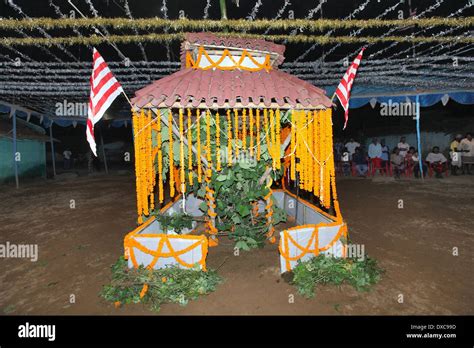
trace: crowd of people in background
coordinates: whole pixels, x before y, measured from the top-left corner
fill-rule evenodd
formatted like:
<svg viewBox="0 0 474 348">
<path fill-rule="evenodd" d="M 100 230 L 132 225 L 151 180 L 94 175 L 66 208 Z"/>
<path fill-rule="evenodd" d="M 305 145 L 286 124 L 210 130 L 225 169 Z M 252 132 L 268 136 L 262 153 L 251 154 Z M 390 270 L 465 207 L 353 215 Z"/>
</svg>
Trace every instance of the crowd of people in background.
<svg viewBox="0 0 474 348">
<path fill-rule="evenodd" d="M 393 174 L 395 178 L 400 178 L 401 174 L 412 173 L 417 179 L 430 173 L 434 174 L 436 178 L 442 178 L 444 173 L 450 170 L 452 175 L 474 174 L 473 168 L 474 164 L 474 141 L 470 132 L 464 135 L 458 133 L 451 143 L 449 149 L 449 160 L 440 150 L 439 146 L 434 146 L 424 159 L 421 158 L 416 148 L 407 143 L 406 137 L 402 136 L 399 142 L 395 148 L 391 149 L 387 146 L 384 139 L 373 138 L 366 151 L 364 147 L 352 137 L 346 143 L 340 140 L 336 140 L 334 145 L 335 161 L 340 173 L 344 175 L 351 175 L 351 172 L 361 177 L 366 177 L 372 170 L 372 174 L 379 171 Z"/>
</svg>

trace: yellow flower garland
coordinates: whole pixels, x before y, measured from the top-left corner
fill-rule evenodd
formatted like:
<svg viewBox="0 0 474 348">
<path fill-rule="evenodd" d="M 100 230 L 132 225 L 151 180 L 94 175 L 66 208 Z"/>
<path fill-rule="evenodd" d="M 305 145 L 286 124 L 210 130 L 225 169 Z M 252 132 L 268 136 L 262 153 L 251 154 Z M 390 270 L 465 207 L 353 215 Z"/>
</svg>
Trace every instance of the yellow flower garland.
<svg viewBox="0 0 474 348">
<path fill-rule="evenodd" d="M 185 168 L 184 147 L 184 120 L 183 109 L 179 109 L 179 120 L 180 142 L 180 173 L 181 193 L 185 194 L 186 190 L 186 185 Z"/>
<path fill-rule="evenodd" d="M 291 148 L 290 167 L 290 179 L 294 181 L 296 180 L 296 154 L 295 156 L 296 150 L 296 110 L 292 109 L 294 110 L 291 110 L 291 130 L 290 128 L 291 135 L 291 139 L 290 144 Z"/>
<path fill-rule="evenodd" d="M 152 143 L 152 129 L 151 125 L 152 119 L 152 110 L 149 108 L 146 120 L 147 121 L 146 132 L 147 149 L 146 149 L 148 173 L 147 200 L 149 195 L 150 203 L 150 210 L 154 210 L 154 195 L 155 173 L 153 163 L 153 159 L 152 152 L 153 154 Z"/>
<path fill-rule="evenodd" d="M 187 132 L 188 152 L 188 175 L 189 185 L 192 186 L 193 184 L 193 162 L 192 141 L 192 126 L 191 113 L 191 109 L 188 108 L 187 111 L 188 115 Z"/>
<path fill-rule="evenodd" d="M 249 127 L 250 143 L 249 148 L 250 146 L 250 150 L 249 152 L 251 157 L 253 157 L 254 153 L 254 133 L 253 135 L 254 129 L 254 121 L 253 110 L 251 109 L 249 109 Z"/>
<path fill-rule="evenodd" d="M 246 120 L 246 109 L 243 109 L 242 112 L 242 145 L 244 152 L 246 149 L 246 144 L 247 146 L 246 139 L 247 135 Z"/>
<path fill-rule="evenodd" d="M 208 168 L 211 167 L 212 163 L 211 150 L 211 143 L 210 124 L 211 118 L 209 109 L 206 112 L 206 153 L 208 164 L 209 162 Z"/>
<path fill-rule="evenodd" d="M 232 151 L 232 125 L 231 116 L 231 112 L 228 108 L 227 113 L 227 156 L 228 154 L 227 164 L 229 167 L 232 166 L 232 156 L 233 158 Z"/>
<path fill-rule="evenodd" d="M 260 129 L 260 111 L 258 108 L 256 111 L 256 133 L 257 151 L 257 161 L 259 161 L 261 156 L 261 152 Z"/>
<path fill-rule="evenodd" d="M 197 157 L 198 177 L 198 182 L 202 184 L 202 163 L 201 159 L 202 155 L 201 150 L 201 141 L 200 130 L 201 132 L 200 126 L 201 120 L 200 111 L 198 108 L 196 111 L 196 118 L 197 116 L 196 124 L 196 128 L 197 136 L 196 134 L 197 152 Z"/>
<path fill-rule="evenodd" d="M 141 199 L 140 195 L 141 190 L 140 183 L 141 178 L 140 157 L 140 144 L 137 135 L 139 127 L 139 117 L 137 113 L 133 111 L 132 122 L 133 128 L 134 144 L 135 164 L 136 180 L 136 184 L 137 206 L 138 224 L 143 224 L 142 214 Z"/>
<path fill-rule="evenodd" d="M 164 199 L 163 180 L 163 168 L 162 147 L 162 136 L 161 131 L 162 133 L 161 124 L 161 112 L 158 108 L 157 115 L 158 120 L 157 123 L 157 137 L 158 159 L 158 175 L 159 197 L 159 203 L 163 203 Z"/>
<path fill-rule="evenodd" d="M 313 192 L 315 196 L 319 197 L 320 193 L 320 158 L 321 160 L 320 151 L 320 146 L 321 142 L 320 133 L 320 112 L 315 110 L 313 113 L 314 124 L 313 127 L 313 136 L 315 140 L 314 149 L 314 154 L 316 159 L 313 168 Z"/>
<path fill-rule="evenodd" d="M 221 171 L 221 162 L 220 143 L 220 117 L 218 112 L 216 112 L 215 120 L 216 126 L 216 169 L 217 171 Z"/>
<path fill-rule="evenodd" d="M 146 127 L 148 122 L 143 109 L 142 108 L 140 117 L 142 120 L 142 124 L 140 129 L 141 133 L 142 143 L 142 151 L 143 153 L 141 157 L 142 159 L 143 172 L 142 179 L 142 194 L 143 214 L 147 217 L 149 214 L 148 199 L 147 195 L 148 185 L 148 176 L 149 174 L 147 150 L 148 149 L 147 142 L 148 144 L 147 133 L 144 128 Z"/>
<path fill-rule="evenodd" d="M 171 110 L 169 108 L 168 112 L 169 138 L 169 179 L 170 197 L 174 197 L 175 193 L 174 168 L 173 149 L 173 133 L 172 128 L 173 122 L 173 118 Z"/>
<path fill-rule="evenodd" d="M 275 117 L 273 109 L 272 108 L 269 112 L 270 124 L 270 128 L 269 143 L 268 150 L 270 155 L 272 159 L 272 167 L 274 171 L 276 168 L 276 163 L 275 146 L 276 142 L 275 131 Z"/>
<path fill-rule="evenodd" d="M 239 147 L 238 143 L 239 137 L 239 126 L 238 113 L 238 109 L 234 109 L 234 130 L 235 148 L 235 158 L 237 159 L 239 156 Z"/>
<path fill-rule="evenodd" d="M 276 142 L 275 147 L 276 165 L 277 169 L 281 169 L 281 116 L 280 111 L 278 108 L 275 112 L 276 122 Z"/>
</svg>

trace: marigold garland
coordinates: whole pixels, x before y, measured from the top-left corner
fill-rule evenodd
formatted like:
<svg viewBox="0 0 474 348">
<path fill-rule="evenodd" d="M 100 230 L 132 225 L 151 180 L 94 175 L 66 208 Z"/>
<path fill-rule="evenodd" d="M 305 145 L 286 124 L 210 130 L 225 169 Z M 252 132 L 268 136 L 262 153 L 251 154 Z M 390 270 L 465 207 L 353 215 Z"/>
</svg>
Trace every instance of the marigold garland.
<svg viewBox="0 0 474 348">
<path fill-rule="evenodd" d="M 264 119 L 264 125 L 265 139 L 267 147 L 267 152 L 268 150 L 269 155 L 271 155 L 271 145 L 269 129 L 268 112 L 269 111 L 265 108 L 263 111 Z"/>
<path fill-rule="evenodd" d="M 196 125 L 196 134 L 197 154 L 197 158 L 198 178 L 198 182 L 202 184 L 202 161 L 201 140 L 201 128 L 200 130 L 201 116 L 200 111 L 198 108 L 196 111 L 196 118 L 197 116 Z"/>
<path fill-rule="evenodd" d="M 309 154 L 308 159 L 308 165 L 307 169 L 308 173 L 307 184 L 307 191 L 311 192 L 313 188 L 314 181 L 313 179 L 314 173 L 313 171 L 315 159 L 314 158 L 314 144 L 313 140 L 314 130 L 314 122 L 313 113 L 309 111 L 308 114 L 307 140 L 307 146 L 309 147 L 308 154 Z"/>
<path fill-rule="evenodd" d="M 321 133 L 320 128 L 321 120 L 320 122 L 321 116 L 320 117 L 321 112 L 314 110 L 313 115 L 314 119 L 313 134 L 316 141 L 314 154 L 316 159 L 313 169 L 314 174 L 313 177 L 314 181 L 313 182 L 313 192 L 318 198 L 320 195 L 320 175 L 321 165 L 320 161 L 321 157 L 320 154 L 321 140 L 320 135 Z"/>
<path fill-rule="evenodd" d="M 266 186 L 269 192 L 265 195 L 264 199 L 266 203 L 265 209 L 267 213 L 266 212 L 265 218 L 266 216 L 266 224 L 268 228 L 268 231 L 266 235 L 269 240 L 271 243 L 275 243 L 276 239 L 273 235 L 275 231 L 275 229 L 273 223 L 273 213 L 274 215 L 273 209 L 272 192 L 271 187 L 272 183 L 272 179 L 270 178 Z"/>
<path fill-rule="evenodd" d="M 148 157 L 148 145 L 147 128 L 148 120 L 143 109 L 142 109 L 140 117 L 142 120 L 142 124 L 140 129 L 142 140 L 142 163 L 144 172 L 142 176 L 142 191 L 143 213 L 147 217 L 149 214 L 148 197 L 148 178 L 149 174 Z"/>
<path fill-rule="evenodd" d="M 186 186 L 185 167 L 184 144 L 184 111 L 183 109 L 179 109 L 179 121 L 180 143 L 180 173 L 181 193 L 185 194 L 186 190 Z"/>
<path fill-rule="evenodd" d="M 152 121 L 152 110 L 149 108 L 146 120 L 147 120 L 146 132 L 147 150 L 146 155 L 148 171 L 147 170 L 148 176 L 148 180 L 147 193 L 149 197 L 150 201 L 150 210 L 154 210 L 154 197 L 155 175 L 155 169 L 153 164 L 154 160 L 153 158 L 152 129 L 151 125 Z"/>
<path fill-rule="evenodd" d="M 235 147 L 235 151 L 234 149 L 235 154 L 235 158 L 238 159 L 239 155 L 239 147 L 238 143 L 239 137 L 239 124 L 238 113 L 238 109 L 234 109 L 234 131 Z"/>
<path fill-rule="evenodd" d="M 134 146 L 135 161 L 136 183 L 137 205 L 137 213 L 138 217 L 137 224 L 143 224 L 142 214 L 141 199 L 140 195 L 141 189 L 140 185 L 141 183 L 141 178 L 140 173 L 141 175 L 140 156 L 140 141 L 137 135 L 139 127 L 139 117 L 136 112 L 133 112 L 132 121 L 133 126 Z"/>
<path fill-rule="evenodd" d="M 268 151 L 272 159 L 272 169 L 274 170 L 276 169 L 275 148 L 276 139 L 275 136 L 275 125 L 274 112 L 272 108 L 269 112 L 269 131 L 270 129 L 269 140 Z"/>
<path fill-rule="evenodd" d="M 220 143 L 220 117 L 218 111 L 215 116 L 216 134 L 216 169 L 217 171 L 221 171 L 221 162 Z"/>
<path fill-rule="evenodd" d="M 247 133 L 246 120 L 247 118 L 246 113 L 246 109 L 243 109 L 242 112 L 242 147 L 244 151 L 246 150 L 247 146 Z"/>
<path fill-rule="evenodd" d="M 291 130 L 290 128 L 291 136 L 290 144 L 291 148 L 291 152 L 289 153 L 292 153 L 290 160 L 290 179 L 293 181 L 297 180 L 296 179 L 296 127 L 296 110 L 292 109 L 294 110 L 291 110 Z"/>
<path fill-rule="evenodd" d="M 208 163 L 208 167 L 211 167 L 212 165 L 211 146 L 211 133 L 210 129 L 211 119 L 210 111 L 208 109 L 206 112 L 206 155 Z"/>
<path fill-rule="evenodd" d="M 163 180 L 163 167 L 162 140 L 162 136 L 161 131 L 162 133 L 161 124 L 161 112 L 158 108 L 157 113 L 157 119 L 158 117 L 157 126 L 157 137 L 158 159 L 158 177 L 159 203 L 163 203 L 164 199 Z"/>
<path fill-rule="evenodd" d="M 232 128 L 231 111 L 229 110 L 227 110 L 227 153 L 228 157 L 227 160 L 227 164 L 229 167 L 232 166 L 232 156 L 233 158 L 232 149 Z"/>
<path fill-rule="evenodd" d="M 249 109 L 249 130 L 250 140 L 250 144 L 249 146 L 250 150 L 249 152 L 251 157 L 253 157 L 254 153 L 254 121 L 253 110 L 251 109 Z"/>
<path fill-rule="evenodd" d="M 188 115 L 187 132 L 188 152 L 188 175 L 189 185 L 192 186 L 193 184 L 193 160 L 192 139 L 192 124 L 191 113 L 191 109 L 188 108 L 187 111 Z"/>
<path fill-rule="evenodd" d="M 257 151 L 257 161 L 259 161 L 261 156 L 261 149 L 260 132 L 261 134 L 260 127 L 260 109 L 257 109 L 256 112 L 256 133 Z"/>
<path fill-rule="evenodd" d="M 173 122 L 173 118 L 171 110 L 168 110 L 168 118 L 169 140 L 169 179 L 170 197 L 174 197 L 175 193 L 174 167 L 174 163 L 173 144 L 173 133 L 172 128 Z"/>
<path fill-rule="evenodd" d="M 280 111 L 278 108 L 275 112 L 276 124 L 276 131 L 275 129 L 276 135 L 275 151 L 276 161 L 276 167 L 277 169 L 281 169 L 281 116 Z"/>
</svg>

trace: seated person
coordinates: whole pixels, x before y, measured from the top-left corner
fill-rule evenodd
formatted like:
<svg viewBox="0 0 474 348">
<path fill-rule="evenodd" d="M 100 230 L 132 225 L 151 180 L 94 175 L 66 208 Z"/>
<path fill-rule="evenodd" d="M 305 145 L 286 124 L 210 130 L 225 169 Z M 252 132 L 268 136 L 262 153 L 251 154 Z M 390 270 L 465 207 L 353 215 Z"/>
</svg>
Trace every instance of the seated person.
<svg viewBox="0 0 474 348">
<path fill-rule="evenodd" d="M 435 171 L 436 177 L 437 178 L 442 178 L 442 177 L 441 173 L 444 171 L 447 160 L 445 156 L 441 153 L 439 152 L 439 148 L 438 146 L 434 146 L 432 150 L 432 152 L 430 152 L 426 158 L 426 162 L 428 162 L 431 167 Z"/>
<path fill-rule="evenodd" d="M 410 147 L 406 155 L 405 156 L 405 160 L 407 165 L 412 165 L 413 163 L 413 155 L 415 152 L 416 151 L 414 147 Z"/>
<path fill-rule="evenodd" d="M 415 151 L 412 155 L 413 165 L 414 163 L 413 171 L 415 178 L 419 178 L 420 176 L 419 156 L 417 151 L 415 149 Z M 425 178 L 427 171 L 427 167 L 425 163 L 422 163 L 423 178 L 424 176 Z"/>
<path fill-rule="evenodd" d="M 404 158 L 408 152 L 410 146 L 406 141 L 406 137 L 404 136 L 402 136 L 400 140 L 400 141 L 397 146 L 399 149 L 399 155 L 400 155 Z"/>
<path fill-rule="evenodd" d="M 414 167 L 415 163 L 413 159 L 413 154 L 415 153 L 415 149 L 412 145 L 412 147 L 410 147 L 406 155 L 405 156 L 405 164 L 406 168 L 411 169 Z"/>
<path fill-rule="evenodd" d="M 367 159 L 363 150 L 361 147 L 357 147 L 353 156 L 352 157 L 353 163 L 354 163 L 359 176 L 361 177 L 365 177 L 367 173 L 368 170 Z"/>
<path fill-rule="evenodd" d="M 377 138 L 373 138 L 372 142 L 369 146 L 368 151 L 368 157 L 370 158 L 372 170 L 374 173 L 376 169 L 382 168 L 382 146 Z"/>
<path fill-rule="evenodd" d="M 400 155 L 400 151 L 397 146 L 392 152 L 391 157 L 390 155 L 390 160 L 394 174 L 395 174 L 395 178 L 400 178 L 400 174 L 403 172 L 404 168 L 404 157 Z"/>
</svg>

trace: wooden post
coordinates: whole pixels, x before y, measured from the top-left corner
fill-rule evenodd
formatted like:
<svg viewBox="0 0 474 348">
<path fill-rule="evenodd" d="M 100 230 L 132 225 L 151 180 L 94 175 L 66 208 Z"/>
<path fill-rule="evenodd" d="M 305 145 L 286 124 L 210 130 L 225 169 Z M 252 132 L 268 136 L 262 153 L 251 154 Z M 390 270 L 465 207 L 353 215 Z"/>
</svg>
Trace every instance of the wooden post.
<svg viewBox="0 0 474 348">
<path fill-rule="evenodd" d="M 17 138 L 16 117 L 16 110 L 12 107 L 11 106 L 10 117 L 12 117 L 13 127 L 13 163 L 15 175 L 16 186 L 17 190 L 19 187 L 18 166 L 16 155 L 17 157 Z"/>
<path fill-rule="evenodd" d="M 100 138 L 102 150 L 102 153 L 104 161 L 104 165 L 106 174 L 108 174 L 108 168 L 106 156 L 105 151 L 104 145 L 102 132 L 102 128 L 101 127 Z"/>
<path fill-rule="evenodd" d="M 56 175 L 56 171 L 55 156 L 54 144 L 53 137 L 53 131 L 52 129 L 53 125 L 53 121 L 54 120 L 50 119 L 51 125 L 50 123 L 49 131 L 51 147 L 51 151 L 53 170 L 53 176 L 55 179 Z"/>
<path fill-rule="evenodd" d="M 221 13 L 221 19 L 226 20 L 227 20 L 227 15 L 226 4 L 226 0 L 221 0 L 219 1 Z"/>
</svg>

